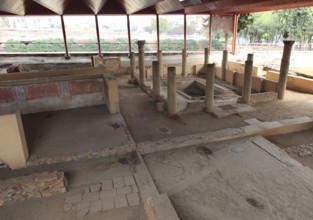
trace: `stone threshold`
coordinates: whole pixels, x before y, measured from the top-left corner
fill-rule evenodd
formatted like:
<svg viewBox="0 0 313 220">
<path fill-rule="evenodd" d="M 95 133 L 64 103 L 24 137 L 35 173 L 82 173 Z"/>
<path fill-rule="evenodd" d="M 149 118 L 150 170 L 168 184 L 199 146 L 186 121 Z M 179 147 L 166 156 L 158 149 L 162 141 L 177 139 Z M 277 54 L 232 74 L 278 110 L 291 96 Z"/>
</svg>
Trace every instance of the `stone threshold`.
<svg viewBox="0 0 313 220">
<path fill-rule="evenodd" d="M 174 149 L 191 146 L 201 145 L 207 143 L 227 140 L 244 137 L 257 135 L 268 136 L 272 135 L 285 134 L 294 132 L 306 130 L 313 128 L 313 118 L 306 116 L 269 122 L 262 122 L 256 119 L 249 119 L 244 121 L 249 125 L 243 127 L 237 128 L 228 128 L 215 131 L 211 132 L 206 132 L 171 138 L 164 139 L 153 141 L 149 141 L 137 143 L 137 151 L 142 154 L 145 154 Z"/>
</svg>

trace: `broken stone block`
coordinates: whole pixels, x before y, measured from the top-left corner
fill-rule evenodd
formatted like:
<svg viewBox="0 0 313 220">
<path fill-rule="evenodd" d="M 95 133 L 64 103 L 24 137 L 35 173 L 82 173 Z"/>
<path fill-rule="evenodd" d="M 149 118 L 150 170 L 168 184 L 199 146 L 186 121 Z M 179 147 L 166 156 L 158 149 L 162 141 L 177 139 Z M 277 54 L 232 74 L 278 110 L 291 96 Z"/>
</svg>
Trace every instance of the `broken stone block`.
<svg viewBox="0 0 313 220">
<path fill-rule="evenodd" d="M 102 186 L 102 190 L 108 190 L 113 189 L 113 187 L 112 180 L 110 179 L 108 180 L 103 180 L 101 184 Z"/>
<path fill-rule="evenodd" d="M 105 211 L 106 211 L 114 209 L 114 197 L 105 197 L 102 199 L 103 209 Z"/>
<path fill-rule="evenodd" d="M 139 190 L 137 186 L 138 185 L 132 185 L 132 191 L 135 192 L 139 192 Z"/>
<path fill-rule="evenodd" d="M 77 216 L 80 217 L 87 215 L 89 212 L 89 207 L 85 208 L 84 208 L 78 211 L 77 212 Z"/>
<path fill-rule="evenodd" d="M 84 193 L 83 196 L 83 201 L 94 201 L 99 200 L 99 192 L 93 192 L 91 193 Z"/>
<path fill-rule="evenodd" d="M 122 186 L 126 185 L 124 183 L 123 177 L 115 177 L 114 179 L 113 177 L 113 182 L 114 188 L 124 187 Z"/>
<path fill-rule="evenodd" d="M 139 205 L 140 201 L 138 193 L 129 193 L 131 194 L 127 194 L 127 199 L 128 203 L 130 206 L 134 206 Z"/>
<path fill-rule="evenodd" d="M 101 184 L 94 184 L 96 185 L 92 185 L 90 186 L 90 190 L 91 194 L 93 192 L 99 192 L 101 188 Z"/>
<path fill-rule="evenodd" d="M 103 201 L 100 200 L 96 201 L 90 202 L 90 206 L 89 213 L 91 214 L 96 213 L 102 210 L 102 202 Z"/>
<path fill-rule="evenodd" d="M 7 68 L 7 73 L 22 72 L 27 72 L 31 71 L 31 70 L 30 66 L 23 64 L 15 64 L 11 65 L 11 66 Z"/>
<path fill-rule="evenodd" d="M 104 190 L 100 192 L 100 199 L 103 199 L 109 197 L 107 198 L 112 198 L 116 196 L 116 189 L 112 189 L 108 190 Z"/>
<path fill-rule="evenodd" d="M 132 187 L 130 186 L 124 186 L 126 187 L 117 188 L 117 193 L 120 194 L 125 194 L 133 192 L 132 191 Z"/>
<path fill-rule="evenodd" d="M 124 177 L 124 182 L 126 186 L 134 185 L 135 183 L 134 177 L 132 176 L 124 176 L 123 179 Z"/>
<path fill-rule="evenodd" d="M 117 195 L 114 199 L 115 204 L 115 208 L 120 208 L 127 207 L 128 205 L 127 200 L 124 194 L 121 194 Z"/>
<path fill-rule="evenodd" d="M 82 201 L 82 195 L 81 193 L 79 194 L 66 196 L 66 202 L 69 203 L 77 203 Z"/>
</svg>

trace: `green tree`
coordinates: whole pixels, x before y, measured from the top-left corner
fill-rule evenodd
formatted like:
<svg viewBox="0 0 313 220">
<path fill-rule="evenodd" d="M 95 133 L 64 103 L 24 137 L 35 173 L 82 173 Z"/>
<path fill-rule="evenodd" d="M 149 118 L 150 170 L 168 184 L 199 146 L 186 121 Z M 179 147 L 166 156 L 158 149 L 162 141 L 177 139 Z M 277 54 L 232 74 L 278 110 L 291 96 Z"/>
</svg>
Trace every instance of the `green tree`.
<svg viewBox="0 0 313 220">
<path fill-rule="evenodd" d="M 169 23 L 167 19 L 162 17 L 159 17 L 159 26 L 160 32 L 166 32 L 168 31 L 170 27 Z M 154 31 L 158 30 L 157 29 L 156 24 L 156 18 L 152 19 L 151 20 L 150 25 L 149 27 Z"/>
<path fill-rule="evenodd" d="M 254 21 L 254 17 L 250 14 L 242 14 L 239 16 L 238 23 L 238 28 L 237 32 L 239 33 L 244 30 L 251 27 L 252 26 Z"/>
<path fill-rule="evenodd" d="M 275 14 L 279 17 L 278 22 L 280 27 L 279 30 L 281 35 L 285 35 L 285 36 L 289 35 L 290 38 L 292 38 L 297 41 L 302 42 L 309 42 L 309 44 L 312 40 L 313 30 L 313 9 L 312 7 L 310 8 L 301 8 L 285 10 L 281 10 L 273 12 Z"/>
</svg>

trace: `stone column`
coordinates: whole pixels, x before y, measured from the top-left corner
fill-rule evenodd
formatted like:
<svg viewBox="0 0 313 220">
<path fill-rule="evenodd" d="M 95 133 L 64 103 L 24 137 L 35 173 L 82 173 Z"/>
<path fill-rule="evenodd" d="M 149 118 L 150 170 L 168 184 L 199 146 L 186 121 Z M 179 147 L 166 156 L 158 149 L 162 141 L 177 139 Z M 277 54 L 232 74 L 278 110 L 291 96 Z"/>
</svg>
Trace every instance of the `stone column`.
<svg viewBox="0 0 313 220">
<path fill-rule="evenodd" d="M 204 48 L 204 66 L 203 70 L 206 74 L 207 71 L 207 67 L 209 58 L 209 49 L 208 48 Z"/>
<path fill-rule="evenodd" d="M 145 66 L 144 51 L 144 47 L 145 41 L 143 40 L 141 41 L 137 41 L 139 57 L 139 85 L 142 87 L 145 83 Z"/>
<path fill-rule="evenodd" d="M 206 69 L 206 80 L 205 97 L 205 109 L 207 112 L 211 112 L 214 106 L 214 87 L 215 69 L 215 63 L 211 64 L 207 64 Z"/>
<path fill-rule="evenodd" d="M 182 49 L 182 77 L 185 77 L 187 74 L 187 49 Z"/>
<path fill-rule="evenodd" d="M 222 68 L 222 80 L 224 80 L 225 82 L 226 78 L 226 70 L 228 58 L 228 50 L 224 50 L 223 53 Z"/>
<path fill-rule="evenodd" d="M 253 54 L 248 54 L 248 57 L 246 63 L 245 61 L 244 79 L 244 83 L 242 93 L 242 102 L 246 104 L 249 104 L 251 100 L 251 96 L 252 82 L 252 78 L 253 60 Z"/>
<path fill-rule="evenodd" d="M 136 65 L 135 64 L 135 54 L 136 53 L 132 52 L 130 54 L 130 64 L 131 72 L 130 70 L 131 75 L 131 79 L 135 78 L 134 77 Z"/>
<path fill-rule="evenodd" d="M 254 54 L 248 54 L 247 57 L 247 61 L 253 61 Z"/>
<path fill-rule="evenodd" d="M 160 79 L 159 62 L 157 61 L 153 61 L 152 64 L 153 70 L 152 68 L 153 86 L 152 95 L 154 100 L 158 100 L 160 96 Z"/>
<path fill-rule="evenodd" d="M 158 69 L 160 78 L 163 78 L 163 59 L 162 50 L 159 50 L 157 55 L 158 61 L 158 65 L 159 65 Z"/>
<path fill-rule="evenodd" d="M 283 99 L 287 85 L 287 80 L 289 68 L 290 60 L 291 53 L 292 47 L 295 41 L 284 41 L 284 45 L 283 56 L 281 62 L 279 79 L 278 84 L 278 97 L 279 99 Z"/>
<path fill-rule="evenodd" d="M 176 67 L 168 67 L 168 71 L 167 76 L 168 74 L 168 92 L 167 96 L 168 100 L 167 106 L 168 114 L 171 115 L 176 115 L 177 113 L 176 93 Z"/>
</svg>

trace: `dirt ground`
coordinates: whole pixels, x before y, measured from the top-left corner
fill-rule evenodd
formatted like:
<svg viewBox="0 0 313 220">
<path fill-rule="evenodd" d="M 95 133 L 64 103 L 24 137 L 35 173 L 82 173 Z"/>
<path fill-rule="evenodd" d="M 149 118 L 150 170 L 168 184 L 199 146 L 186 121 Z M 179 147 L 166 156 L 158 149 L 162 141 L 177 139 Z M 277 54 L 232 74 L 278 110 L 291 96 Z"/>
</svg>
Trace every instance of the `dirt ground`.
<svg viewBox="0 0 313 220">
<path fill-rule="evenodd" d="M 191 220 L 204 219 L 236 219 L 240 220 L 263 219 L 312 219 L 312 192 L 282 164 L 247 139 L 241 139 L 215 143 L 207 145 L 154 153 L 145 155 L 144 158 L 150 172 L 160 192 L 167 192 L 173 204 L 181 219 Z M 177 120 L 169 119 L 167 114 L 156 112 L 153 100 L 136 86 L 127 83 L 129 76 L 122 76 L 118 78 L 119 84 L 121 113 L 136 143 L 203 132 L 213 131 L 226 128 L 235 128 L 247 125 L 244 120 L 250 118 L 256 118 L 261 121 L 273 121 L 303 116 L 313 116 L 313 95 L 287 91 L 285 100 L 277 100 L 253 105 L 256 112 L 242 113 L 225 118 L 217 119 L 204 112 L 182 114 Z M 45 165 L 14 171 L 0 169 L 0 179 L 4 179 L 35 172 L 59 170 L 65 171 L 69 179 L 69 185 L 70 191 L 101 180 L 101 178 L 133 174 L 138 160 L 131 154 L 126 154 L 123 158 L 115 157 Z M 77 219 L 74 213 L 63 212 L 65 194 L 48 198 L 16 203 L 0 210 L 0 219 Z M 286 151 L 289 155 L 305 165 L 313 168 L 313 138 L 312 130 L 290 134 L 273 136 L 267 138 Z M 83 219 L 133 219 L 146 220 L 143 205 L 135 206 L 87 216 Z M 280 59 L 276 58 L 273 67 L 279 65 Z M 260 65 L 266 65 L 266 59 L 262 64 L 260 60 Z M 217 61 L 220 55 L 216 55 Z"/>
<path fill-rule="evenodd" d="M 241 127 L 248 124 L 244 123 L 242 117 L 237 115 L 231 116 L 227 118 L 222 118 L 218 119 L 204 112 L 190 113 L 181 115 L 179 120 L 169 119 L 165 113 L 160 113 L 156 111 L 154 101 L 149 96 L 136 86 L 127 83 L 128 77 L 123 77 L 119 79 L 120 87 L 119 85 L 121 114 L 122 114 L 127 125 L 130 130 L 133 137 L 136 142 L 151 141 L 162 138 L 166 138 L 179 136 L 202 132 L 218 130 L 227 127 L 232 128 Z"/>
<path fill-rule="evenodd" d="M 290 156 L 298 161 L 305 166 L 307 166 L 313 169 L 313 136 L 312 134 L 313 130 L 306 130 L 308 131 L 295 132 L 295 133 L 270 136 L 266 137 L 267 139 L 279 147 L 285 150 L 289 155 Z"/>
<path fill-rule="evenodd" d="M 159 190 L 168 194 L 181 220 L 199 220 L 208 219 L 223 220 L 228 219 L 237 220 L 280 219 L 311 219 L 313 215 L 312 208 L 312 191 L 308 189 L 306 185 L 292 173 L 290 171 L 287 166 L 260 148 L 253 142 L 254 138 L 245 138 L 208 144 L 204 146 L 192 147 L 154 153 L 145 155 L 144 158 L 154 180 Z"/>
</svg>

